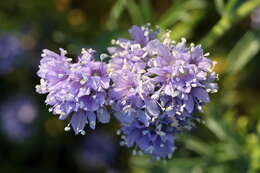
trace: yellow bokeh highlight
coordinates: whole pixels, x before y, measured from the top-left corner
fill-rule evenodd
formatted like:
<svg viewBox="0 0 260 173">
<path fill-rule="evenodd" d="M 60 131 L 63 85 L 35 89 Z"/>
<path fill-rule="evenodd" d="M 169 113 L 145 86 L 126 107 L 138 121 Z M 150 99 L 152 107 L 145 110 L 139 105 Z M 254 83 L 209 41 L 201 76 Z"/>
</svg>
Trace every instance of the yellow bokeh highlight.
<svg viewBox="0 0 260 173">
<path fill-rule="evenodd" d="M 69 24 L 72 25 L 77 26 L 83 24 L 85 21 L 85 16 L 83 12 L 81 10 L 77 9 L 74 9 L 70 11 L 67 17 Z"/>
</svg>

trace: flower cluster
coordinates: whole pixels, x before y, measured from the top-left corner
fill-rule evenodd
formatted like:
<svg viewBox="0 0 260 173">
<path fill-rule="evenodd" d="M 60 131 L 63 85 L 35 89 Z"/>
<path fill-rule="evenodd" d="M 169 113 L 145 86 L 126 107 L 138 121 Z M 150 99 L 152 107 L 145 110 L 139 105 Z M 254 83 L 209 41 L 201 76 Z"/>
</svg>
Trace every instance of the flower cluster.
<svg viewBox="0 0 260 173">
<path fill-rule="evenodd" d="M 60 119 L 63 120 L 67 118 L 72 112 L 72 116 L 70 122 L 65 130 L 70 130 L 70 125 L 71 125 L 76 134 L 85 134 L 84 130 L 85 124 L 89 124 L 90 128 L 95 129 L 97 118 L 102 123 L 108 123 L 110 119 L 107 109 L 104 106 L 107 97 L 106 90 L 109 86 L 109 77 L 107 71 L 107 65 L 102 62 L 95 62 L 93 58 L 95 51 L 91 49 L 85 50 L 84 48 L 76 63 L 73 63 L 71 58 L 66 57 L 66 51 L 60 48 L 60 55 L 57 54 L 48 50 L 43 50 L 42 59 L 39 67 L 38 76 L 41 77 L 40 85 L 36 85 L 36 91 L 41 94 L 48 93 L 45 103 L 52 106 L 49 110 L 55 114 L 58 114 Z"/>
<path fill-rule="evenodd" d="M 171 157 L 174 147 L 174 134 L 184 129 L 190 129 L 193 125 L 193 120 L 196 118 L 191 114 L 197 111 L 201 111 L 203 104 L 209 102 L 209 97 L 208 92 L 217 92 L 217 84 L 213 82 L 217 77 L 216 73 L 212 72 L 215 64 L 210 59 L 206 58 L 207 54 L 204 54 L 201 46 L 187 45 L 185 38 L 179 43 L 175 43 L 169 38 L 170 34 L 166 33 L 160 40 L 155 37 L 158 32 L 154 32 L 146 27 L 138 27 L 134 26 L 130 31 L 133 40 L 120 39 L 113 42 L 115 46 L 108 49 L 111 55 L 110 67 L 111 65 L 111 78 L 113 82 L 110 92 L 110 97 L 113 102 L 113 107 L 114 113 L 121 123 L 123 136 L 123 144 L 130 147 L 135 145 L 144 153 L 149 153 L 160 158 Z"/>
<path fill-rule="evenodd" d="M 194 125 L 194 120 L 199 119 L 193 113 L 202 111 L 203 105 L 210 101 L 208 93 L 217 93 L 218 87 L 215 82 L 217 75 L 213 70 L 216 63 L 206 57 L 210 54 L 204 52 L 200 45 L 196 46 L 193 44 L 187 45 L 185 38 L 178 43 L 170 39 L 170 33 L 166 32 L 161 38 L 158 38 L 159 30 L 154 31 L 147 26 L 133 26 L 129 31 L 132 37 L 132 40 L 124 39 L 112 40 L 112 46 L 108 48 L 110 60 L 107 65 L 101 62 L 92 62 L 93 51 L 83 51 L 78 63 L 72 64 L 66 59 L 64 51 L 61 51 L 61 55 L 57 55 L 49 51 L 44 51 L 43 57 L 38 74 L 42 79 L 41 85 L 37 87 L 37 91 L 41 93 L 49 93 L 47 98 L 46 103 L 53 106 L 52 111 L 56 114 L 60 114 L 62 119 L 66 118 L 71 112 L 75 112 L 72 118 L 71 123 L 76 133 L 83 131 L 85 123 L 89 122 L 91 128 L 95 127 L 93 121 L 96 112 L 99 122 L 109 122 L 109 115 L 106 106 L 109 106 L 111 112 L 119 121 L 121 125 L 119 132 L 122 136 L 123 141 L 120 143 L 129 147 L 135 147 L 139 153 L 151 154 L 157 158 L 171 158 L 175 148 L 175 137 L 177 133 L 191 129 Z"/>
</svg>

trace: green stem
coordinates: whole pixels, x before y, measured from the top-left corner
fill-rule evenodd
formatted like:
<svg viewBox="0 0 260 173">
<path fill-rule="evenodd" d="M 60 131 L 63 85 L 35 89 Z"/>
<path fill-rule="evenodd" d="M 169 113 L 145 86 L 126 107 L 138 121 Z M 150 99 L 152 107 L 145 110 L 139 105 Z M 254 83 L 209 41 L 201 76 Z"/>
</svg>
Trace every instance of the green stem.
<svg viewBox="0 0 260 173">
<path fill-rule="evenodd" d="M 201 44 L 206 48 L 208 48 L 212 46 L 219 38 L 223 36 L 225 32 L 229 30 L 235 24 L 245 17 L 249 15 L 251 11 L 252 11 L 260 5 L 260 0 L 250 0 L 252 1 L 248 1 L 243 4 L 233 13 L 225 13 L 215 26 L 213 26 L 213 27 L 209 33 L 201 40 Z"/>
</svg>

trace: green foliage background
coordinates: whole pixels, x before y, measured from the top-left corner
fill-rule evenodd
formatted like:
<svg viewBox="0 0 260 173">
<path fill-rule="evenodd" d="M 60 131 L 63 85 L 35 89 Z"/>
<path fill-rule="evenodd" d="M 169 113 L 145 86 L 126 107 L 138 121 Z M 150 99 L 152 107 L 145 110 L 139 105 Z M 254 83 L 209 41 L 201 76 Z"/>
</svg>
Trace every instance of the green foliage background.
<svg viewBox="0 0 260 173">
<path fill-rule="evenodd" d="M 105 52 L 111 39 L 119 37 L 128 37 L 127 30 L 132 24 L 141 25 L 149 22 L 153 25 L 158 25 L 164 30 L 172 30 L 171 37 L 178 41 L 182 37 L 186 37 L 188 41 L 197 44 L 202 44 L 205 50 L 211 53 L 211 58 L 219 62 L 215 70 L 220 74 L 219 79 L 220 88 L 219 93 L 213 95 L 211 103 L 207 105 L 203 114 L 205 122 L 192 131 L 179 136 L 177 144 L 178 148 L 172 160 L 157 162 L 146 156 L 132 156 L 131 151 L 125 148 L 121 148 L 118 157 L 109 168 L 94 170 L 98 172 L 107 172 L 112 168 L 119 172 L 152 173 L 260 173 L 260 74 L 259 70 L 260 64 L 260 34 L 259 30 L 251 26 L 250 14 L 260 5 L 260 0 L 5 0 L 0 0 L 0 32 L 10 32 L 18 35 L 22 38 L 24 45 L 30 52 L 30 61 L 39 62 L 41 49 L 46 48 L 57 51 L 60 46 L 67 49 L 72 55 L 76 55 L 82 47 L 92 47 Z M 78 145 L 83 137 L 63 132 L 64 123 L 50 116 L 43 104 L 44 96 L 37 96 L 39 104 L 41 120 L 38 125 L 38 131 L 33 139 L 23 144 L 14 144 L 7 141 L 3 134 L 0 139 L 0 172 L 6 173 L 19 172 L 92 172 L 94 171 L 84 167 L 73 158 L 73 148 Z M 3 102 L 11 93 L 26 92 L 34 96 L 34 85 L 38 83 L 36 75 L 37 66 L 29 70 L 22 66 L 0 79 L 2 93 L 0 97 Z M 99 127 L 115 133 L 116 125 L 112 127 Z"/>
</svg>

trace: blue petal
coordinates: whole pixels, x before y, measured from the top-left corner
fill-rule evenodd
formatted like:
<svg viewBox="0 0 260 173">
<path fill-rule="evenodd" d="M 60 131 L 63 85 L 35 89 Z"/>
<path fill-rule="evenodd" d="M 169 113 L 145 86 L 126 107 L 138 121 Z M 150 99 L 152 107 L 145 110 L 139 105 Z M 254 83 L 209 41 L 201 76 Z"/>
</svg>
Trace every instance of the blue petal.
<svg viewBox="0 0 260 173">
<path fill-rule="evenodd" d="M 143 136 L 136 142 L 139 148 L 144 152 L 145 152 L 146 148 L 148 148 L 150 144 L 149 145 L 150 141 L 148 136 Z"/>
<path fill-rule="evenodd" d="M 158 116 L 160 113 L 159 107 L 158 107 L 157 103 L 153 100 L 149 99 L 145 99 L 145 103 L 147 111 L 152 115 L 154 116 Z"/>
<path fill-rule="evenodd" d="M 97 110 L 97 119 L 102 123 L 108 123 L 110 120 L 110 115 L 107 110 L 106 108 L 99 108 L 101 109 Z"/>
<path fill-rule="evenodd" d="M 204 89 L 200 88 L 193 88 L 192 93 L 195 97 L 201 101 L 206 102 L 206 103 L 210 101 L 209 95 L 208 94 Z"/>
<path fill-rule="evenodd" d="M 147 127 L 149 126 L 150 119 L 151 119 L 149 115 L 146 113 L 142 111 L 139 111 L 137 114 L 138 119 Z"/>
<path fill-rule="evenodd" d="M 85 114 L 85 112 L 81 111 L 77 111 L 79 112 L 76 112 L 73 114 L 70 122 L 72 127 L 74 130 L 75 134 L 79 134 L 84 128 L 86 123 L 87 123 L 87 118 Z"/>
<path fill-rule="evenodd" d="M 134 120 L 134 113 L 135 113 L 133 109 L 131 108 L 123 110 L 119 111 L 121 112 L 116 112 L 115 115 L 118 120 L 122 123 L 129 124 L 133 122 Z"/>
<path fill-rule="evenodd" d="M 90 128 L 95 129 L 96 123 L 96 116 L 94 112 L 88 111 L 87 114 L 88 119 Z"/>
<path fill-rule="evenodd" d="M 84 96 L 80 98 L 82 102 L 83 102 L 85 107 L 84 106 L 84 110 L 89 111 L 95 111 L 99 108 L 99 104 L 97 104 L 97 102 L 90 96 Z"/>
<path fill-rule="evenodd" d="M 194 108 L 194 104 L 193 97 L 189 96 L 188 98 L 189 99 L 185 101 L 185 106 L 186 110 L 190 113 L 192 112 Z"/>
<path fill-rule="evenodd" d="M 129 147 L 133 146 L 134 142 L 136 142 L 140 136 L 140 133 L 136 130 L 132 131 L 127 137 L 126 135 L 126 143 L 128 147 Z"/>
</svg>

